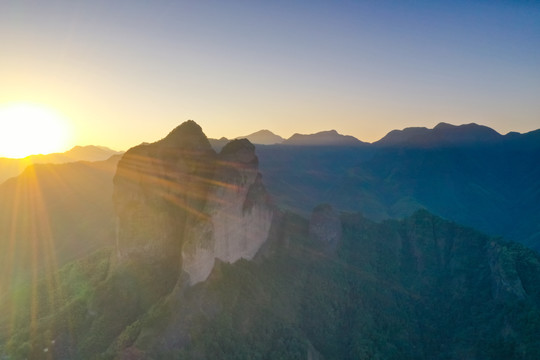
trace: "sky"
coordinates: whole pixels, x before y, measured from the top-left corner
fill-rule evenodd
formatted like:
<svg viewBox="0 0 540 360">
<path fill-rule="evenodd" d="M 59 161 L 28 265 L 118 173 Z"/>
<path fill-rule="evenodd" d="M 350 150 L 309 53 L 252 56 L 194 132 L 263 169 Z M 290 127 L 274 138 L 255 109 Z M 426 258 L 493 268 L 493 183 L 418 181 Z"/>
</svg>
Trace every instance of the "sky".
<svg viewBox="0 0 540 360">
<path fill-rule="evenodd" d="M 103 145 L 122 151 L 141 142 L 158 140 L 186 119 L 194 119 L 209 137 L 237 137 L 266 128 L 284 137 L 333 129 L 369 142 L 378 140 L 391 130 L 414 126 L 432 127 L 441 122 L 461 124 L 474 122 L 489 126 L 504 134 L 510 131 L 525 132 L 540 128 L 540 1 L 298 1 L 294 0 L 254 1 L 47 0 L 0 0 L 0 105 L 25 102 L 47 107 L 61 114 L 72 125 L 71 145 Z M 0 131 L 5 131 L 6 123 L 0 125 Z"/>
</svg>

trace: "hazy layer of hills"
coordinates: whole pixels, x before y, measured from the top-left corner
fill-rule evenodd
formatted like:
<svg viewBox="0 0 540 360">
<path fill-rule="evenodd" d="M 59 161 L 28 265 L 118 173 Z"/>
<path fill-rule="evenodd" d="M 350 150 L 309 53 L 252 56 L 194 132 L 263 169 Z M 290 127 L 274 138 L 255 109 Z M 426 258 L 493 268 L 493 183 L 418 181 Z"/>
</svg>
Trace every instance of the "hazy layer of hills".
<svg viewBox="0 0 540 360">
<path fill-rule="evenodd" d="M 161 359 L 305 359 L 539 359 L 538 334 L 540 330 L 540 257 L 537 252 L 507 240 L 517 240 L 538 247 L 540 216 L 540 132 L 502 135 L 479 125 L 454 126 L 440 123 L 435 129 L 408 129 L 392 132 L 375 144 L 360 144 L 331 131 L 300 138 L 296 144 L 258 145 L 255 157 L 250 141 L 236 140 L 215 153 L 197 125 L 188 121 L 159 142 L 135 147 L 123 157 L 121 170 L 117 171 L 118 156 L 107 161 L 36 165 L 0 185 L 0 263 L 2 267 L 0 295 L 0 357 L 7 359 Z M 479 228 L 507 239 L 494 238 L 435 215 Z M 210 267 L 210 274 L 200 278 L 201 267 Z M 376 221 L 405 216 L 402 220 Z"/>
<path fill-rule="evenodd" d="M 19 175 L 28 166 L 34 164 L 47 164 L 45 163 L 56 164 L 80 161 L 98 161 L 105 160 L 114 155 L 118 155 L 122 153 L 110 149 L 106 147 L 98 146 L 76 146 L 69 151 L 62 153 L 55 153 L 44 155 L 32 155 L 25 158 L 18 159 L 8 158 L 0 158 L 0 183 L 11 177 Z"/>
<path fill-rule="evenodd" d="M 275 134 L 270 131 L 265 129 L 266 130 L 261 130 L 251 134 L 244 136 L 237 137 L 240 138 L 247 138 L 252 144 L 270 145 L 282 143 L 285 139 L 280 136 Z"/>
<path fill-rule="evenodd" d="M 120 156 L 113 156 L 109 160 L 98 162 L 80 162 L 61 164 L 38 164 L 29 166 L 22 174 L 6 181 L 0 185 L 0 196 L 2 200 L 0 208 L 0 260 L 3 270 L 0 276 L 0 296 L 18 277 L 40 276 L 46 271 L 55 270 L 63 264 L 104 246 L 110 246 L 114 241 L 115 218 L 111 199 L 113 187 L 112 180 Z"/>
<path fill-rule="evenodd" d="M 339 134 L 336 130 L 324 131 L 308 135 L 295 133 L 290 138 L 285 139 L 280 136 L 275 134 L 268 130 L 262 130 L 245 136 L 241 136 L 237 138 L 245 138 L 254 144 L 259 145 L 278 145 L 278 144 L 294 146 L 358 146 L 366 144 L 352 136 Z M 219 150 L 230 140 L 224 137 L 219 139 L 208 139 L 214 149 Z"/>
</svg>

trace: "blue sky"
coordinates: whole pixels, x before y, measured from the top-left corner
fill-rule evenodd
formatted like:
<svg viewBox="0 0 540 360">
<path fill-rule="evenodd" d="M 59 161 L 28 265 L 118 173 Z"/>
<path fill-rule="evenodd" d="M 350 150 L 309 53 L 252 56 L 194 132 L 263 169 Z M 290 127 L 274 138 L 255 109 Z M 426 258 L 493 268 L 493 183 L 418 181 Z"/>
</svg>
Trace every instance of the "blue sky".
<svg viewBox="0 0 540 360">
<path fill-rule="evenodd" d="M 503 133 L 513 130 L 524 132 L 540 128 L 540 3 L 531 1 L 267 1 L 49 1 L 5 0 L 0 3 L 0 103 L 33 102 L 61 111 L 73 124 L 78 144 L 98 144 L 121 148 L 158 139 L 182 121 L 193 118 L 212 137 L 244 135 L 265 128 L 287 137 L 295 132 L 308 133 L 330 129 L 355 136 L 365 141 L 375 141 L 392 129 L 410 126 L 433 126 L 442 121 L 457 124 L 475 122 L 490 126 Z"/>
</svg>

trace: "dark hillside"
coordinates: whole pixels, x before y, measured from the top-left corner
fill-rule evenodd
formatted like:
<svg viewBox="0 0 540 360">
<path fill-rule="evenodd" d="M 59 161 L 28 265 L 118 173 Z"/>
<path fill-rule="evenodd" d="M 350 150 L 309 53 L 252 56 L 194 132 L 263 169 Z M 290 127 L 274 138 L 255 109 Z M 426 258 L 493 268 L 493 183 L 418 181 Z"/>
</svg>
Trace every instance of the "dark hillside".
<svg viewBox="0 0 540 360">
<path fill-rule="evenodd" d="M 284 214 L 275 225 L 274 234 L 256 261 L 218 264 L 207 281 L 191 287 L 174 287 L 175 275 L 146 273 L 141 267 L 111 266 L 110 252 L 102 252 L 64 267 L 57 277 L 56 287 L 38 297 L 32 291 L 20 290 L 11 328 L 3 326 L 3 353 L 6 358 L 42 358 L 44 350 L 55 359 L 129 358 L 144 359 L 178 358 L 195 359 L 233 358 L 246 359 L 302 359 L 306 358 L 333 359 L 537 359 L 540 354 L 537 337 L 540 326 L 540 259 L 537 254 L 515 243 L 501 243 L 471 229 L 462 227 L 422 211 L 402 221 L 386 221 L 378 225 L 356 214 L 342 214 L 342 237 L 335 249 L 309 235 L 309 222 L 293 214 Z M 22 311 L 31 299 L 38 299 L 38 316 Z M 31 328 L 24 326 L 23 317 L 36 318 Z M 52 305 L 50 297 L 52 293 L 64 295 Z M 47 282 L 41 282 L 38 288 L 47 289 Z"/>
</svg>

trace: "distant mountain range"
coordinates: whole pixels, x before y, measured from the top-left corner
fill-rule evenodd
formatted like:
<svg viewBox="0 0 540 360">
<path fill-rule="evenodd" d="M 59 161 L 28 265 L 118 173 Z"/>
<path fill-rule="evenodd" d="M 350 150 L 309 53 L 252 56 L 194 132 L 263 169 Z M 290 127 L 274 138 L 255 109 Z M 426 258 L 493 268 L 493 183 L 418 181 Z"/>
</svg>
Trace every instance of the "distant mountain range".
<svg viewBox="0 0 540 360">
<path fill-rule="evenodd" d="M 358 146 L 368 144 L 359 140 L 352 136 L 339 134 L 336 130 L 323 131 L 308 135 L 295 133 L 290 138 L 285 139 L 268 130 L 260 130 L 260 131 L 244 136 L 237 137 L 236 139 L 245 138 L 255 145 L 277 145 L 279 144 L 293 146 Z M 224 137 L 219 139 L 209 139 L 212 146 L 217 152 L 230 140 Z"/>
<path fill-rule="evenodd" d="M 286 140 L 282 142 L 283 145 L 304 146 L 357 146 L 367 144 L 352 136 L 344 135 L 339 134 L 336 130 L 331 130 L 327 131 L 319 132 L 314 134 L 306 135 L 296 133 Z"/>
<path fill-rule="evenodd" d="M 375 145 L 384 146 L 423 147 L 462 146 L 469 145 L 485 145 L 517 140 L 522 140 L 526 138 L 535 141 L 540 141 L 540 131 L 535 131 L 525 134 L 521 134 L 513 132 L 506 135 L 502 135 L 488 127 L 472 123 L 464 125 L 457 126 L 445 123 L 440 123 L 432 129 L 421 127 L 413 127 L 400 130 L 393 130 L 380 140 L 373 143 Z"/>
<path fill-rule="evenodd" d="M 245 136 L 240 136 L 236 138 L 244 138 L 248 139 L 251 143 L 256 144 L 266 145 L 270 145 L 282 143 L 285 139 L 280 136 L 275 134 L 268 130 L 264 129 Z"/>
<path fill-rule="evenodd" d="M 521 242 L 540 251 L 540 149 L 540 129 L 525 134 L 511 133 L 503 136 L 489 128 L 473 124 L 458 126 L 440 124 L 434 129 L 411 128 L 392 132 L 378 142 L 363 147 L 351 148 L 335 146 L 330 149 L 320 147 L 291 149 L 284 146 L 258 146 L 258 153 L 262 171 L 269 191 L 283 207 L 306 214 L 319 203 L 327 202 L 342 210 L 351 211 L 360 211 L 367 217 L 377 220 L 407 216 L 416 210 L 424 208 L 438 215 L 479 229 L 492 235 L 498 235 Z"/>
<path fill-rule="evenodd" d="M 461 125 L 454 125 L 442 122 L 431 129 L 424 127 L 411 127 L 400 130 L 393 130 L 381 139 L 370 144 L 362 141 L 352 136 L 339 134 L 336 130 L 323 131 L 312 134 L 300 134 L 296 133 L 287 139 L 281 137 L 268 130 L 263 130 L 236 138 L 245 138 L 257 145 L 273 145 L 316 146 L 357 146 L 374 145 L 380 147 L 396 146 L 425 148 L 430 147 L 476 145 L 519 140 L 523 141 L 526 136 L 530 142 L 540 141 L 540 130 L 534 131 L 524 134 L 513 132 L 503 135 L 488 127 L 473 123 Z M 213 147 L 219 149 L 230 140 L 224 137 L 220 139 L 208 139 Z"/>
<path fill-rule="evenodd" d="M 64 153 L 55 153 L 44 155 L 32 155 L 21 159 L 5 158 L 0 158 L 0 183 L 11 177 L 18 175 L 28 166 L 32 164 L 42 164 L 46 163 L 57 164 L 78 161 L 98 161 L 105 160 L 114 155 L 119 155 L 123 153 L 101 146 L 96 146 L 90 145 L 88 146 L 76 146 Z"/>
<path fill-rule="evenodd" d="M 296 133 L 287 139 L 281 137 L 268 130 L 261 130 L 248 135 L 238 137 L 236 139 L 245 138 L 255 145 L 278 145 L 278 144 L 294 146 L 357 146 L 367 144 L 352 136 L 339 134 L 336 130 L 323 131 L 312 134 L 300 134 Z M 221 149 L 229 140 L 225 137 L 218 139 L 208 139 L 216 151 L 217 150 Z"/>
</svg>

